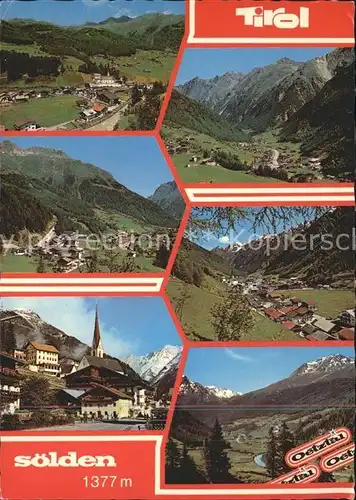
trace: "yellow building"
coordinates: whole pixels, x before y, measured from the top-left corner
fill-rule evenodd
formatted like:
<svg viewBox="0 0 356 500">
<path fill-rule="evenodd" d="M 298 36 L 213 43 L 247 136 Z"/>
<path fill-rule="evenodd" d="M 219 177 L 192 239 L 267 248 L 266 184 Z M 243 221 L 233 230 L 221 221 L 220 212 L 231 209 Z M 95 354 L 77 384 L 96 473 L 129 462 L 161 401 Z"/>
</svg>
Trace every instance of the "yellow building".
<svg viewBox="0 0 356 500">
<path fill-rule="evenodd" d="M 31 341 L 25 346 L 26 358 L 30 371 L 45 373 L 50 375 L 57 376 L 60 370 L 59 363 L 59 352 L 57 348 L 53 346 L 40 343 L 36 341 Z"/>
<path fill-rule="evenodd" d="M 128 418 L 130 415 L 130 409 L 132 408 L 133 398 L 124 392 L 110 387 L 96 386 L 89 390 L 80 398 L 81 402 L 81 413 L 83 417 L 103 419 L 113 419 Z"/>
</svg>

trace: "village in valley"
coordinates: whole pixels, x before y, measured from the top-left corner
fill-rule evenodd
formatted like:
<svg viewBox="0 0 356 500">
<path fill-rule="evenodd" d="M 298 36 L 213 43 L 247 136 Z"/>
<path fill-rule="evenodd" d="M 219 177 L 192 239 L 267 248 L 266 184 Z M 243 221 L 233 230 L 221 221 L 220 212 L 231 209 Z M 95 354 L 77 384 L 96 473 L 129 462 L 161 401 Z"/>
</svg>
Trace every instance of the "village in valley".
<svg viewBox="0 0 356 500">
<path fill-rule="evenodd" d="M 216 208 L 193 208 L 186 236 L 179 249 L 167 288 L 167 292 L 187 336 L 192 340 L 204 340 L 237 341 L 241 340 L 302 341 L 354 341 L 355 323 L 354 298 L 354 253 L 352 247 L 352 221 L 354 216 L 353 207 L 324 208 L 316 213 L 314 209 L 292 208 L 244 208 L 231 214 L 235 209 L 226 207 Z M 350 243 L 342 249 L 331 242 L 336 242 L 340 233 Z M 235 230 L 227 231 L 227 222 L 230 217 Z M 261 223 L 261 235 L 256 235 L 254 225 Z M 329 247 L 323 247 L 322 240 L 329 240 Z M 298 239 L 305 242 L 304 246 L 298 248 Z"/>
<path fill-rule="evenodd" d="M 185 51 L 165 116 L 162 131 L 166 146 L 184 183 L 292 183 L 333 182 L 352 182 L 354 168 L 353 155 L 353 83 L 354 56 L 350 49 L 284 49 L 270 48 L 262 51 L 258 48 L 246 49 L 196 49 L 190 48 Z"/>
<path fill-rule="evenodd" d="M 184 203 L 167 164 L 154 137 L 72 138 L 45 138 L 39 143 L 38 139 L 26 137 L 0 143 L 0 152 L 2 171 L 2 223 L 0 265 L 2 272 L 74 273 L 160 271 L 166 267 L 184 209 Z M 149 166 L 151 174 L 144 187 L 141 181 Z M 166 199 L 161 197 L 160 193 L 168 188 L 173 197 Z M 123 177 L 126 185 L 120 182 Z"/>
<path fill-rule="evenodd" d="M 113 4 L 96 4 L 94 9 L 90 9 L 82 2 L 76 4 L 74 11 L 70 5 L 63 5 L 61 13 L 57 11 L 57 5 L 53 1 L 45 12 L 34 4 L 26 6 L 9 5 L 1 18 L 0 71 L 1 90 L 0 95 L 0 130 L 28 132 L 50 130 L 90 130 L 106 131 L 121 130 L 153 130 L 155 126 L 184 31 L 184 18 L 181 6 L 172 6 L 172 12 L 167 13 L 160 5 L 155 11 L 147 11 L 144 5 L 130 5 L 130 15 L 117 15 L 117 7 Z"/>
<path fill-rule="evenodd" d="M 274 322 L 292 334 L 310 341 L 330 341 L 334 340 L 354 341 L 355 319 L 355 308 L 344 309 L 334 317 L 318 313 L 318 302 L 313 296 L 315 291 L 322 290 L 332 290 L 331 285 L 320 284 L 312 288 L 302 279 L 295 277 L 291 277 L 285 280 L 273 278 L 238 278 L 233 277 L 229 279 L 223 278 L 223 282 L 227 285 L 229 290 L 234 290 L 247 297 L 248 303 L 253 311 Z M 294 294 L 299 294 L 305 297 L 302 298 Z"/>
<path fill-rule="evenodd" d="M 121 359 L 110 356 L 105 350 L 105 340 L 100 322 L 100 309 L 97 305 L 92 328 L 92 343 L 90 347 L 45 322 L 31 309 L 22 308 L 1 310 L 0 316 L 1 350 L 0 354 L 1 406 L 1 427 L 6 430 L 41 428 L 46 429 L 126 430 L 163 429 L 170 402 L 181 353 L 181 346 L 164 346 L 145 356 L 131 356 Z M 173 324 L 170 332 L 166 331 L 167 339 L 177 336 Z M 142 377 L 131 367 L 135 362 Z M 166 323 L 167 319 L 161 317 L 161 322 Z M 19 339 L 25 343 L 19 345 Z"/>
<path fill-rule="evenodd" d="M 92 73 L 92 82 L 77 87 L 67 86 L 45 90 L 38 89 L 14 90 L 0 92 L 0 107 L 1 111 L 26 103 L 33 105 L 38 101 L 38 105 L 41 106 L 41 100 L 59 99 L 63 96 L 71 96 L 73 100 L 72 106 L 74 119 L 48 127 L 39 119 L 31 119 L 31 115 L 15 121 L 9 128 L 4 125 L 0 126 L 1 131 L 11 130 L 29 132 L 47 130 L 113 130 L 124 116 L 128 116 L 134 105 L 144 101 L 147 95 L 159 95 L 165 90 L 162 83 L 139 83 L 107 74 Z"/>
<path fill-rule="evenodd" d="M 180 483 L 199 484 L 232 484 L 237 488 L 243 484 L 259 484 L 268 483 L 290 472 L 292 468 L 285 457 L 293 449 L 341 427 L 349 429 L 352 437 L 354 430 L 354 351 L 352 346 L 347 347 L 325 344 L 298 348 L 274 345 L 262 347 L 210 347 L 190 348 L 186 362 L 166 447 L 166 482 L 170 484 Z M 354 467 L 352 462 L 329 471 L 322 471 L 315 483 L 354 483 Z M 321 458 L 314 457 L 315 464 Z"/>
</svg>

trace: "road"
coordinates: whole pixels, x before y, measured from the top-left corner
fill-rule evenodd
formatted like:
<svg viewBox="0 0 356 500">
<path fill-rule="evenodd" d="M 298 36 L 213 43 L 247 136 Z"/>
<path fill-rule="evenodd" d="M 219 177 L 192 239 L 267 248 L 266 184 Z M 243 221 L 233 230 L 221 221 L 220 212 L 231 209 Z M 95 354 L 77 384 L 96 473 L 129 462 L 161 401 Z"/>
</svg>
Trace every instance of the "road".
<svg viewBox="0 0 356 500">
<path fill-rule="evenodd" d="M 55 426 L 40 428 L 32 429 L 25 429 L 28 431 L 36 430 L 37 431 L 95 431 L 116 431 L 139 430 L 145 430 L 144 424 L 139 425 L 137 424 L 132 425 L 126 424 L 117 424 L 101 422 L 88 422 L 86 423 L 80 423 L 68 425 Z"/>
<path fill-rule="evenodd" d="M 126 110 L 129 104 L 130 103 L 126 103 L 123 107 L 120 108 L 120 110 L 110 117 L 95 125 L 91 127 L 84 129 L 85 130 L 106 131 L 112 131 L 117 123 L 120 119 L 122 115 Z"/>
<path fill-rule="evenodd" d="M 271 166 L 274 168 L 279 168 L 279 166 L 278 159 L 280 154 L 278 150 L 274 149 L 273 148 L 272 153 Z"/>
</svg>

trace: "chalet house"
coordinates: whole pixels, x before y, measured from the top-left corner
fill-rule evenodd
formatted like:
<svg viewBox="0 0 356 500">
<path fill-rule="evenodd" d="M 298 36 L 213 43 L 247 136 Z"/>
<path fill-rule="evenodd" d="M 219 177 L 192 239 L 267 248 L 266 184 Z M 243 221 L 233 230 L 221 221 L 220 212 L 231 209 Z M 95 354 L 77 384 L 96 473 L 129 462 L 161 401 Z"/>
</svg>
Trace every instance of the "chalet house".
<svg viewBox="0 0 356 500">
<path fill-rule="evenodd" d="M 324 318 L 320 318 L 313 321 L 312 324 L 316 329 L 321 331 L 327 334 L 332 337 L 333 336 L 335 336 L 335 334 L 338 329 L 337 325 L 333 322 L 325 319 Z"/>
<path fill-rule="evenodd" d="M 26 363 L 26 352 L 24 350 L 16 349 L 14 351 L 14 357 L 19 360 L 21 361 L 25 361 Z"/>
<path fill-rule="evenodd" d="M 342 326 L 349 327 L 355 326 L 355 310 L 353 309 L 349 309 L 344 311 L 338 316 L 339 321 Z"/>
<path fill-rule="evenodd" d="M 14 414 L 20 407 L 20 376 L 16 369 L 16 365 L 20 364 L 24 364 L 24 361 L 18 359 L 5 352 L 0 351 L 0 409 L 2 414 Z"/>
<path fill-rule="evenodd" d="M 292 331 L 296 333 L 301 331 L 301 326 L 296 323 L 295 323 L 291 321 L 283 321 L 282 324 L 283 328 L 287 329 L 288 330 Z"/>
<path fill-rule="evenodd" d="M 267 299 L 272 300 L 276 300 L 281 299 L 282 295 L 278 292 L 269 292 L 267 295 Z"/>
<path fill-rule="evenodd" d="M 70 374 L 75 372 L 77 368 L 76 367 L 74 364 L 61 364 L 60 368 L 60 372 L 59 374 L 60 378 L 63 378 Z"/>
<path fill-rule="evenodd" d="M 291 311 L 286 315 L 289 320 L 292 320 L 296 322 L 306 322 L 312 319 L 313 315 L 313 312 L 308 309 L 309 308 L 305 306 L 301 306 L 294 309 Z"/>
<path fill-rule="evenodd" d="M 343 328 L 338 332 L 338 336 L 340 340 L 349 341 L 354 341 L 355 339 L 355 329 L 353 328 Z"/>
<path fill-rule="evenodd" d="M 19 131 L 32 131 L 36 130 L 41 129 L 41 127 L 37 122 L 30 120 L 26 120 L 24 121 L 19 121 L 14 124 L 14 130 Z"/>
<path fill-rule="evenodd" d="M 28 364 L 28 368 L 32 371 L 44 373 L 50 375 L 57 376 L 60 370 L 59 365 L 59 351 L 55 346 L 43 344 L 36 341 L 31 341 L 25 346 L 26 358 Z"/>
<path fill-rule="evenodd" d="M 99 324 L 98 311 L 96 311 L 92 346 L 90 355 L 85 354 L 79 364 L 77 370 L 71 372 L 65 378 L 67 389 L 83 392 L 68 393 L 62 392 L 60 396 L 69 406 L 74 404 L 73 398 L 77 399 L 76 404 L 81 408 L 80 412 L 83 417 L 98 418 L 127 418 L 133 408 L 142 413 L 146 406 L 148 385 L 134 372 L 125 364 L 116 359 L 105 357 L 101 337 Z"/>
<path fill-rule="evenodd" d="M 112 106 L 119 103 L 120 102 L 120 98 L 116 95 L 113 93 L 109 91 L 103 91 L 98 93 L 98 99 L 102 102 L 106 103 L 107 105 Z"/>
<path fill-rule="evenodd" d="M 304 337 L 308 337 L 308 336 L 313 334 L 316 330 L 316 328 L 310 324 L 307 324 L 302 327 L 302 333 Z"/>
<path fill-rule="evenodd" d="M 91 418 L 106 419 L 128 418 L 133 404 L 133 396 L 129 395 L 124 392 L 112 387 L 100 386 L 99 385 L 93 387 L 87 391 L 79 398 L 81 403 L 81 414 L 84 418 L 87 416 Z"/>
<path fill-rule="evenodd" d="M 277 322 L 280 322 L 285 315 L 281 312 L 277 310 L 272 308 L 267 308 L 269 309 L 265 309 L 264 311 L 267 317 Z"/>
</svg>

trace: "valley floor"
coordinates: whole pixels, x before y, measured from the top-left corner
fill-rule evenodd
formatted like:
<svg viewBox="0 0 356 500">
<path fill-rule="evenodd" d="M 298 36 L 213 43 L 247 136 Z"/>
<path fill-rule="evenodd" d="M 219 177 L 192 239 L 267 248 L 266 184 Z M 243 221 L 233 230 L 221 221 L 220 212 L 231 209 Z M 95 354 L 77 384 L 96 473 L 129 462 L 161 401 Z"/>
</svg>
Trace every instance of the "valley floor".
<svg viewBox="0 0 356 500">
<path fill-rule="evenodd" d="M 204 287 L 198 287 L 192 284 L 187 285 L 177 278 L 171 278 L 168 284 L 167 292 L 184 330 L 188 338 L 196 341 L 217 340 L 211 320 L 210 312 L 213 305 L 223 300 L 228 288 L 224 284 L 212 279 L 206 279 Z M 334 318 L 343 311 L 354 307 L 354 296 L 352 290 L 322 290 L 318 289 L 312 290 L 296 290 L 283 290 L 281 294 L 288 297 L 298 296 L 302 299 L 314 299 L 317 305 L 316 313 L 327 318 Z M 298 341 L 305 342 L 306 339 L 292 331 L 287 330 L 280 324 L 266 317 L 262 309 L 258 307 L 252 307 L 254 326 L 249 332 L 244 332 L 238 340 L 243 341 L 264 341 L 268 340 L 275 341 Z M 184 289 L 188 291 L 188 295 L 182 307 L 181 302 Z"/>
</svg>

